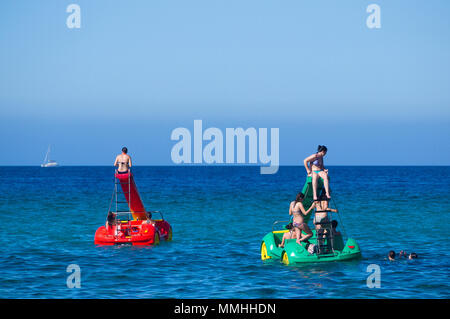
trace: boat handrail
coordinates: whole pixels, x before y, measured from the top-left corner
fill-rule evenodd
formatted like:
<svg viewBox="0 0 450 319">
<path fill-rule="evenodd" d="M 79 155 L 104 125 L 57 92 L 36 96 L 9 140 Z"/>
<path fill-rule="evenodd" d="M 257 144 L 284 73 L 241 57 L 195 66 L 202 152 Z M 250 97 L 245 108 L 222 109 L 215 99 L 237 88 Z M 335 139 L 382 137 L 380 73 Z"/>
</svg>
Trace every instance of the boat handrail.
<svg viewBox="0 0 450 319">
<path fill-rule="evenodd" d="M 275 225 L 282 223 L 288 223 L 291 221 L 284 221 L 286 220 L 278 221 L 278 220 L 274 222 L 272 226 L 272 233 L 274 230 Z"/>
<path fill-rule="evenodd" d="M 153 215 L 155 213 L 159 214 L 161 216 L 161 220 L 162 218 L 164 221 L 163 213 L 160 211 L 148 211 Z"/>
<path fill-rule="evenodd" d="M 123 211 L 120 211 L 116 212 L 111 212 L 117 215 L 115 216 L 120 215 L 130 215 L 134 213 L 141 213 L 143 212 L 139 212 Z M 153 215 L 155 213 L 159 214 L 164 221 L 163 213 L 160 211 L 147 211 Z"/>
</svg>

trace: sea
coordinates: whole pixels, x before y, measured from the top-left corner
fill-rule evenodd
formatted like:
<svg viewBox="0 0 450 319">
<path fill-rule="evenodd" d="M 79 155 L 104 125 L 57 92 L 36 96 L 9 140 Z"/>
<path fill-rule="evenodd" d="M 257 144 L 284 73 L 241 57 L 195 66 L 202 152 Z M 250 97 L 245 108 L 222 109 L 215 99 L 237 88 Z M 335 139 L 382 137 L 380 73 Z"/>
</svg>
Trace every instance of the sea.
<svg viewBox="0 0 450 319">
<path fill-rule="evenodd" d="M 275 175 L 262 175 L 258 166 L 133 166 L 135 182 L 147 210 L 160 211 L 173 228 L 173 240 L 153 247 L 119 246 L 98 246 L 94 244 L 94 233 L 104 224 L 114 189 L 114 167 L 98 166 L 59 167 L 51 168 L 10 166 L 0 168 L 0 298 L 184 298 L 278 298 L 283 299 L 338 298 L 450 298 L 450 292 L 450 214 L 450 166 L 329 166 L 329 174 L 333 200 L 332 205 L 338 208 L 339 231 L 357 241 L 362 251 L 362 258 L 353 261 L 286 265 L 277 260 L 262 261 L 260 255 L 261 239 L 272 230 L 274 221 L 289 220 L 288 207 L 305 182 L 305 169 L 299 166 L 281 166 Z M 417 253 L 418 259 L 398 258 L 394 261 L 387 261 L 389 250 Z M 378 269 L 379 285 L 373 285 L 374 269 Z M 75 288 L 73 273 L 74 268 L 79 270 Z"/>
</svg>

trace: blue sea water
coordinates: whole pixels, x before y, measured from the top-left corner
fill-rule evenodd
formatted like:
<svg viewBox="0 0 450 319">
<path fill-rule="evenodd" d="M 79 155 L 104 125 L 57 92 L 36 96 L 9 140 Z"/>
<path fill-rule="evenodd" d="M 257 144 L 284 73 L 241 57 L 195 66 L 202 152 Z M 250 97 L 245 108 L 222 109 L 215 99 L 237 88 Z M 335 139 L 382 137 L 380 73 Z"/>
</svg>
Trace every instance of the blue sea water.
<svg viewBox="0 0 450 319">
<path fill-rule="evenodd" d="M 286 266 L 275 260 L 260 261 L 260 246 L 262 237 L 271 230 L 274 220 L 287 220 L 289 203 L 304 184 L 305 174 L 301 167 L 281 167 L 276 175 L 261 175 L 257 166 L 162 167 L 134 167 L 136 183 L 147 209 L 162 211 L 173 228 L 173 240 L 154 247 L 137 247 L 127 246 L 101 247 L 93 245 L 96 228 L 104 224 L 113 188 L 113 169 L 109 167 L 62 167 L 47 169 L 36 167 L 4 167 L 0 169 L 0 225 L 1 229 L 0 280 L 0 298 L 446 298 L 450 297 L 449 271 L 450 195 L 450 167 L 330 167 L 332 194 L 341 213 L 342 224 L 340 230 L 358 241 L 364 256 L 356 261 Z M 75 263 L 81 267 L 81 288 L 68 289 L 66 267 Z M 366 282 L 369 273 L 366 268 L 373 263 L 381 267 L 381 288 L 368 288 Z M 386 254 L 390 250 L 416 252 L 420 257 L 416 260 L 386 261 Z"/>
</svg>

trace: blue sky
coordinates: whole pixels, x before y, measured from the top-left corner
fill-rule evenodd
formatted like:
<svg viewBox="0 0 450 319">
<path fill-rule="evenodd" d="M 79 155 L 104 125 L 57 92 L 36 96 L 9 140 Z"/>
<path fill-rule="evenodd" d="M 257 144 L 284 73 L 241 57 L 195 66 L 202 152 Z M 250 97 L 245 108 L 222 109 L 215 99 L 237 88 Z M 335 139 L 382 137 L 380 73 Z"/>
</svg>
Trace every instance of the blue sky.
<svg viewBox="0 0 450 319">
<path fill-rule="evenodd" d="M 0 4 L 0 145 L 7 155 L 0 157 L 0 165 L 40 165 L 49 143 L 53 149 L 52 156 L 63 165 L 109 165 L 124 144 L 129 147 L 136 165 L 171 164 L 170 151 L 175 142 L 170 140 L 171 131 L 178 127 L 193 128 L 194 119 L 202 119 L 205 127 L 278 127 L 280 131 L 280 164 L 298 164 L 320 144 L 328 145 L 327 165 L 450 165 L 450 40 L 450 1 L 324 0 L 244 0 L 178 0 L 124 1 L 48 0 L 44 1 L 4 0 Z M 380 5 L 382 28 L 375 30 L 366 28 L 367 6 L 373 3 Z M 68 29 L 66 8 L 71 2 L 81 6 L 81 29 Z"/>
</svg>

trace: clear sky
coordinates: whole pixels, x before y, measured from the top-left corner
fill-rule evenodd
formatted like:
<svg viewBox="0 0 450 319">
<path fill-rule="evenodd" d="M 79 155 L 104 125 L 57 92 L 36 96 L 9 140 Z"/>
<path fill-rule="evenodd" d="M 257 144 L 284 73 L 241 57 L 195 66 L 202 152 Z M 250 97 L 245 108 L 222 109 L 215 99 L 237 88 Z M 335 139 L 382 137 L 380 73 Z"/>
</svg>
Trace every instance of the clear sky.
<svg viewBox="0 0 450 319">
<path fill-rule="evenodd" d="M 48 145 L 52 145 L 52 157 L 63 165 L 110 165 L 123 145 L 128 147 L 136 165 L 172 164 L 170 151 L 175 142 L 170 140 L 171 131 L 179 126 L 193 129 L 193 121 L 201 118 L 205 127 L 276 127 L 280 129 L 280 164 L 298 164 L 320 144 L 328 145 L 327 165 L 450 165 L 450 1 L 444 0 L 340 0 L 136 0 L 130 1 L 94 0 L 1 0 L 0 7 L 0 144 L 4 155 L 0 157 L 0 165 L 40 165 Z M 66 8 L 71 2 L 81 6 L 81 29 L 68 29 Z M 381 29 L 368 29 L 366 7 L 373 2 L 381 7 Z"/>
</svg>

